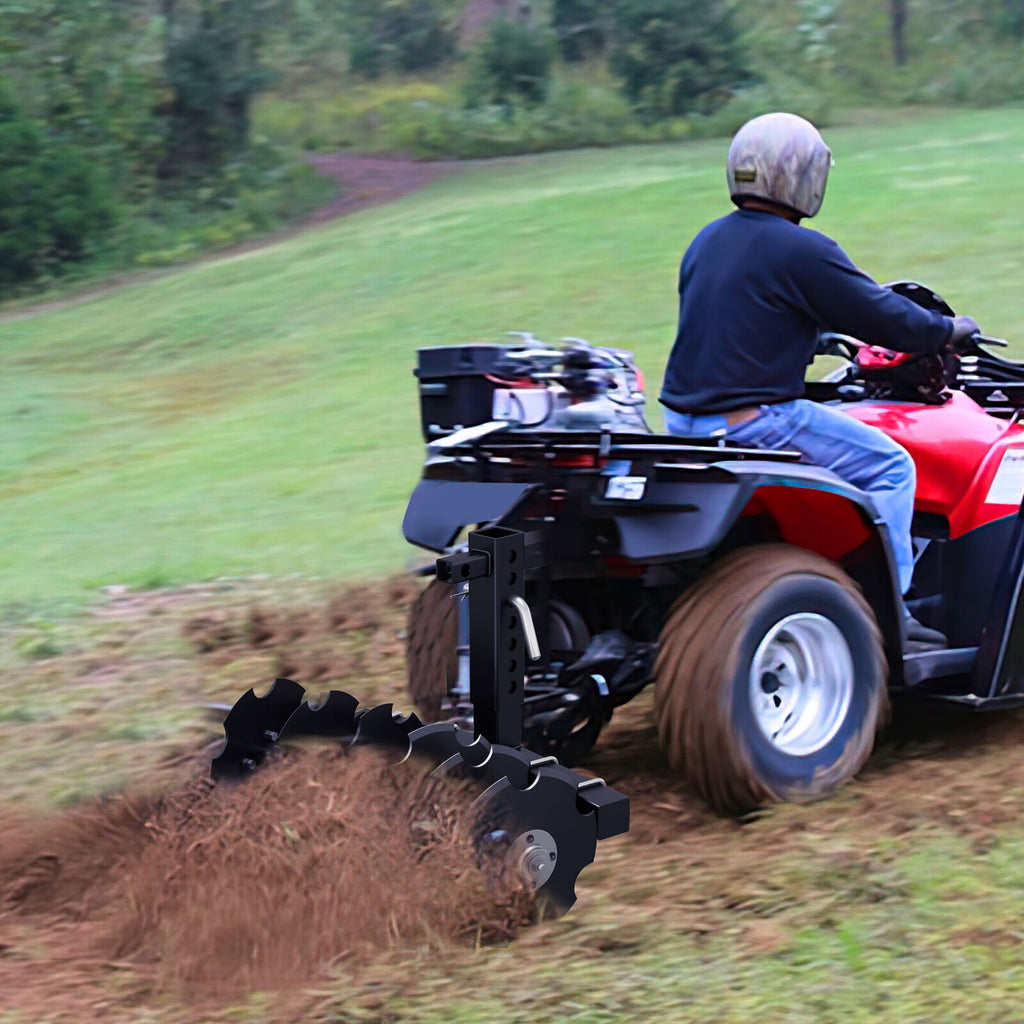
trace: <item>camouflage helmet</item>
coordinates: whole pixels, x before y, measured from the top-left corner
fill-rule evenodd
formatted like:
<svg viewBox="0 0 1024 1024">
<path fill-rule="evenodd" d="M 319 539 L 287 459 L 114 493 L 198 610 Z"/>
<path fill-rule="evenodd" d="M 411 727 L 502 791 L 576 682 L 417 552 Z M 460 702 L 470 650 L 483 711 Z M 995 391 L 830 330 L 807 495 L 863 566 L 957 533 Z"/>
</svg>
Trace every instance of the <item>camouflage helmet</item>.
<svg viewBox="0 0 1024 1024">
<path fill-rule="evenodd" d="M 831 152 L 815 127 L 805 119 L 789 113 L 775 112 L 756 117 L 741 127 L 732 140 L 727 161 L 727 180 L 731 197 L 738 206 L 744 197 L 757 198 L 783 205 L 806 217 L 813 217 L 821 207 L 832 159 Z"/>
</svg>

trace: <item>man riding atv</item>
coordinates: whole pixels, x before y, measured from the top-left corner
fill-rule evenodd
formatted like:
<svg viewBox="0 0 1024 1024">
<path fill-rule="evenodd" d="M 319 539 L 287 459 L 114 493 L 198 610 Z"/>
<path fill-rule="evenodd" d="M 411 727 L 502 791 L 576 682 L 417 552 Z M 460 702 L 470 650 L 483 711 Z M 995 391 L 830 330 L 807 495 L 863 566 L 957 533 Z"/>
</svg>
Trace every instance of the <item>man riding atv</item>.
<svg viewBox="0 0 1024 1024">
<path fill-rule="evenodd" d="M 685 437 L 721 436 L 747 446 L 792 449 L 871 495 L 890 532 L 902 594 L 910 588 L 914 562 L 910 531 L 916 484 L 914 463 L 906 450 L 879 430 L 826 405 L 803 399 L 805 369 L 817 353 L 821 331 L 867 338 L 892 350 L 935 354 L 979 332 L 977 323 L 969 316 L 950 317 L 925 308 L 876 282 L 856 267 L 834 240 L 798 224 L 820 210 L 833 157 L 814 125 L 789 113 L 771 113 L 750 120 L 734 136 L 727 159 L 729 193 L 738 210 L 704 227 L 685 252 L 679 274 L 679 321 L 660 396 L 668 432 Z M 944 635 L 920 624 L 905 610 L 908 640 L 942 643 Z"/>
<path fill-rule="evenodd" d="M 1024 707 L 1024 365 L 988 351 L 1006 342 L 984 336 L 932 289 L 911 280 L 881 286 L 862 273 L 833 241 L 798 224 L 820 208 L 832 156 L 816 130 L 800 118 L 773 113 L 738 132 L 729 156 L 729 190 L 740 209 L 704 228 L 681 261 L 679 330 L 661 393 L 670 434 L 652 432 L 644 421 L 642 377 L 628 349 L 593 347 L 575 337 L 551 347 L 530 336 L 505 345 L 469 344 L 419 349 L 416 369 L 426 461 L 402 523 L 407 541 L 429 551 L 467 556 L 463 532 L 482 525 L 520 531 L 527 537 L 525 601 L 537 626 L 538 646 L 525 671 L 522 726 L 529 749 L 575 762 L 586 756 L 613 713 L 652 684 L 657 735 L 668 760 L 713 807 L 742 812 L 771 801 L 816 798 L 831 792 L 865 764 L 892 700 L 929 700 L 969 709 Z M 466 719 L 474 632 L 451 597 L 454 587 L 438 578 L 425 588 L 409 614 L 409 681 L 415 702 L 431 717 Z M 843 357 L 825 377 L 803 382 L 807 365 L 817 353 Z M 517 640 L 503 654 L 519 668 L 524 651 Z"/>
</svg>

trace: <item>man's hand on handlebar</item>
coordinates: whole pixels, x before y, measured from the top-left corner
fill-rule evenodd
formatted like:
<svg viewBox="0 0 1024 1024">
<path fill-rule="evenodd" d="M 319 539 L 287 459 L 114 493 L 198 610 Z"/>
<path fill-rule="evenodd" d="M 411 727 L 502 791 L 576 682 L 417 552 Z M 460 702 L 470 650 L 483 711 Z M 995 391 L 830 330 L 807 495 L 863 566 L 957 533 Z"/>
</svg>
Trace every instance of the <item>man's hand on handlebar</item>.
<svg viewBox="0 0 1024 1024">
<path fill-rule="evenodd" d="M 960 352 L 970 347 L 969 343 L 976 342 L 981 333 L 980 325 L 971 317 L 964 315 L 958 315 L 953 318 L 953 331 L 947 347 L 954 352 Z"/>
<path fill-rule="evenodd" d="M 961 354 L 979 349 L 979 346 L 986 346 L 1006 348 L 1009 343 L 1004 339 L 983 334 L 978 324 L 971 316 L 954 316 L 953 321 L 954 328 L 952 336 L 947 345 L 947 350 L 957 354 Z"/>
</svg>

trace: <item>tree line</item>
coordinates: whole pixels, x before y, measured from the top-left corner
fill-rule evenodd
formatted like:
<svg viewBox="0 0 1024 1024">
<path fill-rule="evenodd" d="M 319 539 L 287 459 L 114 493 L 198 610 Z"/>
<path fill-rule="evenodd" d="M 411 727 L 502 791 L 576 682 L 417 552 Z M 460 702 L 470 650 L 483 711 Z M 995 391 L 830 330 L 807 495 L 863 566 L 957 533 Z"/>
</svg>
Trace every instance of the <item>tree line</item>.
<svg viewBox="0 0 1024 1024">
<path fill-rule="evenodd" d="M 0 0 L 0 294 L 83 261 L 103 246 L 110 229 L 159 197 L 227 195 L 243 181 L 252 160 L 252 105 L 262 91 L 314 79 L 344 90 L 349 83 L 389 76 L 439 75 L 456 71 L 464 77 L 464 103 L 505 109 L 544 104 L 556 67 L 588 62 L 608 68 L 638 118 L 647 121 L 713 112 L 750 83 L 796 78 L 817 88 L 826 80 L 855 86 L 868 96 L 885 64 L 907 77 L 931 60 L 916 98 L 929 99 L 928 83 L 947 77 L 951 88 L 973 98 L 963 55 L 984 52 L 979 75 L 1012 98 L 1017 79 L 988 57 L 993 47 L 1017 46 L 1011 55 L 1018 67 L 1024 28 L 1024 0 L 763 0 L 753 9 L 734 0 L 513 0 L 278 0 Z M 465 39 L 466 11 L 475 4 L 491 18 L 473 40 Z"/>
</svg>

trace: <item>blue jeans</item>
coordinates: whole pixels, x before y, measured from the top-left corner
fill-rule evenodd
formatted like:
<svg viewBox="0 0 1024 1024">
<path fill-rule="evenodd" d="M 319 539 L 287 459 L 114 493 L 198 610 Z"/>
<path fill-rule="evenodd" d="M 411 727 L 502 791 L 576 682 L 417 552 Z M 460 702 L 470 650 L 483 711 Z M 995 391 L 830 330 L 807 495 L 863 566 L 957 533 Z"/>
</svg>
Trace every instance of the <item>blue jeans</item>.
<svg viewBox="0 0 1024 1024">
<path fill-rule="evenodd" d="M 871 495 L 880 516 L 888 528 L 896 560 L 901 592 L 905 594 L 911 584 L 914 562 L 910 531 L 916 485 L 915 465 L 908 452 L 882 432 L 834 409 L 805 399 L 761 406 L 760 416 L 731 427 L 721 414 L 695 415 L 683 414 L 667 409 L 663 412 L 669 433 L 690 437 L 707 437 L 721 433 L 729 440 L 753 447 L 784 448 L 801 452 L 808 462 L 830 469 L 842 479 Z"/>
</svg>

